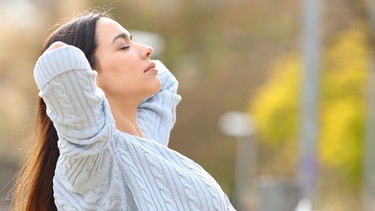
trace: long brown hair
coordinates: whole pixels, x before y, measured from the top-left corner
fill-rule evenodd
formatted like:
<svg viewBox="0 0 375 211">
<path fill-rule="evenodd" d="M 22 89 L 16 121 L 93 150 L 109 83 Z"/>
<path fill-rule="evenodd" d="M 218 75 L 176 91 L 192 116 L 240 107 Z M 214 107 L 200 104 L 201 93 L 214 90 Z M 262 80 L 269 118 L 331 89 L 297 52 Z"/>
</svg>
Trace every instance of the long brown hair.
<svg viewBox="0 0 375 211">
<path fill-rule="evenodd" d="M 53 185 L 52 183 L 57 160 L 59 156 L 59 151 L 57 146 L 58 136 L 53 123 L 47 115 L 46 110 L 46 105 L 41 97 L 39 97 L 37 106 L 35 127 L 34 135 L 35 143 L 31 151 L 29 156 L 22 165 L 17 178 L 13 195 L 12 210 L 21 211 L 21 210 L 34 211 L 47 211 L 57 210 L 54 202 L 53 191 Z M 83 51 L 91 66 L 94 67 L 96 62 L 94 54 L 97 44 L 95 37 L 96 24 L 98 19 L 102 17 L 109 17 L 108 12 L 94 12 L 96 11 L 77 16 L 59 26 L 47 39 L 43 47 L 42 53 L 53 43 L 57 41 L 61 41 L 67 44 L 75 46 L 79 48 Z"/>
</svg>

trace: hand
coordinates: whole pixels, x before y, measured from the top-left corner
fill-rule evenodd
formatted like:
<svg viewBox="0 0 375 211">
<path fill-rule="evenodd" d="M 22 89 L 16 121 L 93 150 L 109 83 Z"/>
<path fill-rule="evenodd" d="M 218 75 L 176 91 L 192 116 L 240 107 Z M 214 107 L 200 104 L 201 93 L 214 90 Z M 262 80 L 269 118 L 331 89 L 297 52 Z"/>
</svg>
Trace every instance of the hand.
<svg viewBox="0 0 375 211">
<path fill-rule="evenodd" d="M 65 46 L 67 46 L 67 44 L 64 44 L 66 43 L 59 41 L 57 41 L 52 44 L 51 45 L 51 46 L 46 49 L 45 53 L 47 53 L 51 51 L 59 48 Z"/>
</svg>

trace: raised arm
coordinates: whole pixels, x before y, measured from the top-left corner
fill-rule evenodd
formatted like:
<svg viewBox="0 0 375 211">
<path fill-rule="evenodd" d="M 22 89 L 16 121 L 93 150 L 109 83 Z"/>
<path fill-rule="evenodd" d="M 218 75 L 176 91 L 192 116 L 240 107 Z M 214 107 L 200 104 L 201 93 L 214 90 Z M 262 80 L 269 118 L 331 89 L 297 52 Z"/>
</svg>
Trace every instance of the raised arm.
<svg viewBox="0 0 375 211">
<path fill-rule="evenodd" d="M 178 82 L 169 70 L 159 61 L 154 61 L 156 65 L 156 69 L 159 71 L 158 74 L 159 79 L 161 80 L 162 86 L 158 93 L 142 102 L 138 107 L 137 120 L 146 138 L 152 139 L 164 145 L 168 145 L 170 133 L 173 127 L 176 120 L 176 105 L 181 101 L 181 96 L 177 94 Z"/>
<path fill-rule="evenodd" d="M 43 99 L 47 106 L 47 113 L 53 122 L 59 137 L 58 148 L 59 146 L 60 154 L 56 169 L 56 176 L 61 178 L 65 185 L 73 191 L 79 192 L 93 184 L 99 179 L 103 177 L 103 171 L 99 171 L 109 160 L 110 153 L 107 146 L 115 127 L 103 93 L 96 85 L 96 72 L 92 70 L 86 58 L 81 50 L 72 46 L 64 46 L 43 54 L 37 61 L 34 71 L 35 80 L 40 91 L 39 94 Z"/>
</svg>

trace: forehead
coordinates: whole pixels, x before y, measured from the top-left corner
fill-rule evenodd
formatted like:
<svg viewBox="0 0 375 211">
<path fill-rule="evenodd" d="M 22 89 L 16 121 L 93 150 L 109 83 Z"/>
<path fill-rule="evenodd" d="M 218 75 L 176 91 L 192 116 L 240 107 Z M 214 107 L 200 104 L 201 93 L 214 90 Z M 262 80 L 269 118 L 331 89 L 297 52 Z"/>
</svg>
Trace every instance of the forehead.
<svg viewBox="0 0 375 211">
<path fill-rule="evenodd" d="M 129 35 L 129 32 L 117 22 L 112 19 L 103 17 L 99 19 L 96 26 L 96 34 L 98 42 L 103 44 L 106 43 L 108 44 L 111 43 L 115 36 L 116 37 L 118 34 L 123 33 Z"/>
</svg>

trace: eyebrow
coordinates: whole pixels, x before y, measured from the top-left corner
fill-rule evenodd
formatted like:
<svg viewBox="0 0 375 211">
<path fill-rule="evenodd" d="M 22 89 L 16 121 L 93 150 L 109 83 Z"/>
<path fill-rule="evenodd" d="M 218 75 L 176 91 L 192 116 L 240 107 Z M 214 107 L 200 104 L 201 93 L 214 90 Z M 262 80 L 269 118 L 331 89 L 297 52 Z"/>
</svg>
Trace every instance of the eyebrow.
<svg viewBox="0 0 375 211">
<path fill-rule="evenodd" d="M 117 39 L 121 38 L 125 39 L 125 38 L 129 37 L 131 41 L 132 39 L 132 35 L 131 34 L 121 33 L 116 36 L 114 38 L 112 42 L 113 44 Z"/>
</svg>

